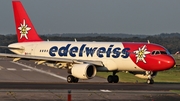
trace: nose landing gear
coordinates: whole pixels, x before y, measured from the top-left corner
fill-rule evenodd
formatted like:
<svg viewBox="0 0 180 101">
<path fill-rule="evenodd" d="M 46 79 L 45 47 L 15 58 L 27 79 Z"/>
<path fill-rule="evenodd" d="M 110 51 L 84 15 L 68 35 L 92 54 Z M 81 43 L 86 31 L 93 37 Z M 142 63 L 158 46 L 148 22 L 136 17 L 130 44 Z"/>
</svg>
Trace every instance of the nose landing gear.
<svg viewBox="0 0 180 101">
<path fill-rule="evenodd" d="M 157 75 L 157 72 L 147 71 L 146 74 L 148 77 L 147 81 L 145 81 L 149 84 L 153 84 L 154 82 L 153 77 Z"/>
<path fill-rule="evenodd" d="M 153 84 L 154 82 L 155 81 L 151 78 L 148 78 L 146 82 L 149 84 Z"/>
</svg>

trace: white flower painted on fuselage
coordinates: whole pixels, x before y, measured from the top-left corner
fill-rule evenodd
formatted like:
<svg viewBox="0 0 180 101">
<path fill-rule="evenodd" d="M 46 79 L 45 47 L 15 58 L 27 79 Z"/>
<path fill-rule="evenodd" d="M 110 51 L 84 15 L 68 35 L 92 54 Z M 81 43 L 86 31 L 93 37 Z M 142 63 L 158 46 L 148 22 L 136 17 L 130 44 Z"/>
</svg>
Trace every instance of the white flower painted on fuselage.
<svg viewBox="0 0 180 101">
<path fill-rule="evenodd" d="M 21 34 L 20 39 L 23 37 L 26 37 L 24 38 L 28 39 L 27 35 L 29 30 L 32 29 L 26 25 L 25 20 L 24 18 L 23 23 L 23 25 L 21 22 L 21 26 L 17 28 L 19 29 Z"/>
<path fill-rule="evenodd" d="M 146 63 L 145 58 L 147 53 L 148 54 L 151 52 L 147 51 L 146 46 L 145 44 L 143 47 L 138 49 L 139 50 L 134 51 L 134 52 L 136 55 L 136 63 L 140 61 L 144 61 L 142 62 Z"/>
</svg>

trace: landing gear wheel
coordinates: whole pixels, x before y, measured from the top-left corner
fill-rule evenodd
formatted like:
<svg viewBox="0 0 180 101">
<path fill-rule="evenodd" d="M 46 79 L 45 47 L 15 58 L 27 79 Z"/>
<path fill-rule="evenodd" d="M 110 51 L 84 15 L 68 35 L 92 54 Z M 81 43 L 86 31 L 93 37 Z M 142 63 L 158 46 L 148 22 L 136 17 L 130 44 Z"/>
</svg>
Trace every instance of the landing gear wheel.
<svg viewBox="0 0 180 101">
<path fill-rule="evenodd" d="M 111 75 L 109 75 L 107 79 L 108 83 L 113 83 L 113 76 Z"/>
<path fill-rule="evenodd" d="M 79 78 L 77 78 L 71 75 L 68 75 L 67 78 L 67 82 L 70 83 L 74 83 L 72 82 L 77 83 L 79 80 Z"/>
<path fill-rule="evenodd" d="M 154 82 L 154 80 L 152 79 L 147 79 L 147 83 L 149 84 L 153 84 Z"/>
<path fill-rule="evenodd" d="M 109 75 L 107 79 L 108 82 L 111 83 L 118 83 L 119 81 L 119 77 L 116 75 L 112 76 L 114 75 Z"/>
<path fill-rule="evenodd" d="M 68 83 L 72 83 L 74 81 L 74 77 L 72 75 L 68 75 L 67 77 L 67 81 Z"/>
<path fill-rule="evenodd" d="M 116 75 L 113 76 L 114 83 L 118 83 L 119 81 L 119 77 Z"/>
<path fill-rule="evenodd" d="M 78 83 L 79 79 L 79 78 L 74 77 L 74 83 Z"/>
</svg>

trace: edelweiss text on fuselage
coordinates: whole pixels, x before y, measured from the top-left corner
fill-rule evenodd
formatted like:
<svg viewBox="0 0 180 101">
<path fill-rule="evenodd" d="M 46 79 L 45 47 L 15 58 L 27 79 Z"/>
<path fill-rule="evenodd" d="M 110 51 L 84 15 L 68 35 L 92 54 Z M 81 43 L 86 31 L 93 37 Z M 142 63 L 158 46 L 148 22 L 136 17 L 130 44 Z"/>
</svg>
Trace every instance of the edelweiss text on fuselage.
<svg viewBox="0 0 180 101">
<path fill-rule="evenodd" d="M 57 53 L 60 57 L 67 56 L 68 56 L 69 53 L 69 56 L 74 57 L 78 57 L 76 56 L 83 57 L 83 55 L 86 55 L 87 57 L 91 56 L 92 57 L 96 55 L 97 57 L 101 58 L 106 57 L 110 57 L 117 58 L 121 56 L 123 58 L 128 58 L 129 55 L 128 50 L 130 50 L 130 48 L 126 48 L 122 49 L 119 47 L 112 47 L 115 45 L 109 45 L 109 47 L 108 48 L 104 47 L 87 47 L 86 44 L 83 44 L 79 47 L 75 46 L 71 47 L 70 48 L 71 44 L 67 44 L 66 46 L 58 47 L 59 46 L 54 46 L 49 49 L 49 55 L 53 57 L 57 55 Z"/>
</svg>

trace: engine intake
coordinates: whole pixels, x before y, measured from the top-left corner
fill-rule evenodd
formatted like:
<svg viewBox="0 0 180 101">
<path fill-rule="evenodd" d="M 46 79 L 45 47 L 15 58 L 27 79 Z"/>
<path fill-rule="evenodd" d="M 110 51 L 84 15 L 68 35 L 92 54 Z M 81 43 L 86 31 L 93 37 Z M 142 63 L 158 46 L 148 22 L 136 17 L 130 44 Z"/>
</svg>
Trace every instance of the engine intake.
<svg viewBox="0 0 180 101">
<path fill-rule="evenodd" d="M 74 64 L 71 70 L 72 75 L 75 77 L 82 79 L 89 79 L 93 78 L 96 74 L 97 71 L 95 66 L 91 64 Z"/>
</svg>

